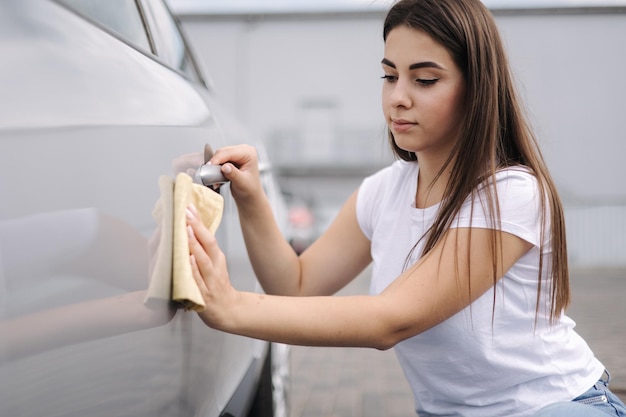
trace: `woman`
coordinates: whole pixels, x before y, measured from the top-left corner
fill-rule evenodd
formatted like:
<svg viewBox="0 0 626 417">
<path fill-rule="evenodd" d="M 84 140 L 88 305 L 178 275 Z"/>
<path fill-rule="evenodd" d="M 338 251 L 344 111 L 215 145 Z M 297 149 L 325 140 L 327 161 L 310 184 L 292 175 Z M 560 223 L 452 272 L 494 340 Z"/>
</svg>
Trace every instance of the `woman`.
<svg viewBox="0 0 626 417">
<path fill-rule="evenodd" d="M 559 197 L 517 101 L 504 52 L 493 19 L 479 0 L 402 0 L 393 6 L 385 19 L 382 104 L 391 144 L 399 160 L 368 178 L 349 198 L 328 230 L 298 258 L 281 235 L 260 184 L 255 150 L 245 145 L 220 149 L 210 162 L 222 165 L 236 201 L 249 255 L 266 295 L 238 292 L 230 286 L 225 259 L 213 236 L 198 222 L 194 207 L 188 209 L 190 261 L 208 306 L 199 316 L 211 327 L 242 335 L 290 344 L 394 348 L 416 398 L 416 410 L 420 416 L 584 416 L 626 415 L 626 409 L 606 388 L 605 369 L 573 329 L 574 323 L 562 313 L 570 300 L 563 214 Z M 329 297 L 373 263 L 371 296 Z"/>
</svg>

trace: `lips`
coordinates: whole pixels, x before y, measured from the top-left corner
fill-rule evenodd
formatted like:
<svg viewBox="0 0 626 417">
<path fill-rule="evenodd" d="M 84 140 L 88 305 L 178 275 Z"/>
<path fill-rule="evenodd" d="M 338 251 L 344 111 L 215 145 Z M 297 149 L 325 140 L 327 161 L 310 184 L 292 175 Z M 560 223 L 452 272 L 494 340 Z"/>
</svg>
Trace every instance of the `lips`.
<svg viewBox="0 0 626 417">
<path fill-rule="evenodd" d="M 394 132 L 400 133 L 405 132 L 412 128 L 412 127 L 417 125 L 417 123 L 402 119 L 392 119 L 391 127 Z"/>
</svg>

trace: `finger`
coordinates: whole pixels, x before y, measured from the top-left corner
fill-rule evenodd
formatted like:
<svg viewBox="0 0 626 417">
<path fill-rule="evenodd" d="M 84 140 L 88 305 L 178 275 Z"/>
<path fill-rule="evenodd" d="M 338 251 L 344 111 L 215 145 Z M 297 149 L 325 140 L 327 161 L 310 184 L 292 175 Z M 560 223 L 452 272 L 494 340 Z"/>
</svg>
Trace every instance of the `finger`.
<svg viewBox="0 0 626 417">
<path fill-rule="evenodd" d="M 192 274 L 200 292 L 206 305 L 204 309 L 198 312 L 201 319 L 210 327 L 214 327 L 214 323 L 212 319 L 211 320 L 212 315 L 210 314 L 212 301 L 212 295 L 208 285 L 203 276 L 198 265 L 196 258 L 192 255 L 190 255 L 190 262 L 192 270 Z"/>
<path fill-rule="evenodd" d="M 218 269 L 216 269 L 216 265 L 222 265 L 222 256 L 217 254 L 215 259 L 212 259 L 195 237 L 190 225 L 188 227 L 190 254 L 190 262 L 193 257 L 193 261 L 198 271 L 198 278 L 204 281 L 207 292 L 212 283 L 208 280 L 218 276 Z"/>
<path fill-rule="evenodd" d="M 194 256 L 198 263 L 202 265 L 211 265 L 212 261 L 206 251 L 198 240 L 191 226 L 189 224 L 187 227 L 189 254 Z"/>
<path fill-rule="evenodd" d="M 202 223 L 198 221 L 194 224 L 200 228 L 196 234 L 195 228 L 194 231 L 196 237 L 206 253 L 210 257 L 212 262 L 218 260 L 222 253 L 220 248 L 215 237 Z"/>
<path fill-rule="evenodd" d="M 234 146 L 228 146 L 217 150 L 211 159 L 211 163 L 221 165 L 227 162 L 231 162 L 240 167 L 246 165 L 255 164 L 257 159 L 256 149 L 252 146 L 248 145 L 236 145 Z"/>
<path fill-rule="evenodd" d="M 194 255 L 190 255 L 190 260 L 192 275 L 204 299 L 204 295 L 208 292 L 204 277 L 199 269 L 198 264 Z"/>
<path fill-rule="evenodd" d="M 226 178 L 232 182 L 237 182 L 238 177 L 241 173 L 241 172 L 234 164 L 230 163 L 226 163 L 221 166 L 221 171 Z"/>
<path fill-rule="evenodd" d="M 213 234 L 198 218 L 197 209 L 191 204 L 186 210 L 187 223 L 190 229 L 188 229 L 190 244 L 190 251 L 192 247 L 198 251 L 200 256 L 206 254 L 211 260 L 213 262 L 221 257 L 221 251 Z M 200 248 L 195 247 L 196 242 Z M 201 261 L 204 259 L 199 259 L 197 260 Z"/>
</svg>

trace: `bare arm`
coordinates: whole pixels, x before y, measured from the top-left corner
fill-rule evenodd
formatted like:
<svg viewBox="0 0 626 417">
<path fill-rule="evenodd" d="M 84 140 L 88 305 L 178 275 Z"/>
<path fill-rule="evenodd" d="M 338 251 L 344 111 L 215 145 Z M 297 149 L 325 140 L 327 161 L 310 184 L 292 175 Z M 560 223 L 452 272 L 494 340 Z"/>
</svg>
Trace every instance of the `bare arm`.
<svg viewBox="0 0 626 417">
<path fill-rule="evenodd" d="M 256 274 L 266 293 L 270 294 L 300 296 L 323 295 L 333 294 L 362 271 L 371 260 L 369 253 L 369 241 L 362 233 L 356 221 L 356 191 L 348 200 L 327 232 L 299 257 L 284 238 L 276 222 L 269 202 L 261 186 L 258 170 L 256 151 L 250 146 L 244 145 L 219 149 L 212 159 L 211 163 L 224 164 L 223 172 L 230 179 L 233 196 L 237 203 L 243 234 L 250 259 Z"/>
<path fill-rule="evenodd" d="M 189 218 L 192 269 L 208 306 L 200 315 L 209 326 L 233 333 L 256 338 L 293 344 L 335 346 L 360 346 L 386 349 L 405 339 L 429 329 L 460 311 L 494 285 L 490 240 L 492 231 L 485 229 L 451 229 L 431 252 L 400 276 L 379 296 L 323 297 L 296 298 L 237 292 L 230 286 L 225 258 L 213 236 L 194 218 Z M 499 232 L 502 243 L 502 253 L 494 255 L 498 261 L 497 280 L 531 247 L 530 243 L 510 234 Z"/>
</svg>

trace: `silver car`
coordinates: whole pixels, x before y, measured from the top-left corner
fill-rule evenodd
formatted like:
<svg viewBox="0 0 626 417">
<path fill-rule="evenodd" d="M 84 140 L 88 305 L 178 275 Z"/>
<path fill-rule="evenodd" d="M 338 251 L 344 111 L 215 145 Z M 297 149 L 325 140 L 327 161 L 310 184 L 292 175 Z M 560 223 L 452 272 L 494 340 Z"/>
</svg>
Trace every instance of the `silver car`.
<svg viewBox="0 0 626 417">
<path fill-rule="evenodd" d="M 151 213 L 159 196 L 158 177 L 196 169 L 202 162 L 202 151 L 207 144 L 214 148 L 242 142 L 255 144 L 259 148 L 264 185 L 280 220 L 286 212 L 262 146 L 219 104 L 175 21 L 162 0 L 2 0 L 0 10 L 0 416 L 258 416 L 285 415 L 285 347 L 210 330 L 194 314 L 167 304 L 153 310 L 144 305 L 151 259 L 150 240 L 157 228 Z M 216 235 L 229 261 L 233 285 L 242 290 L 260 291 L 246 254 L 235 207 L 227 185 L 219 189 L 225 199 L 224 218 Z"/>
</svg>

